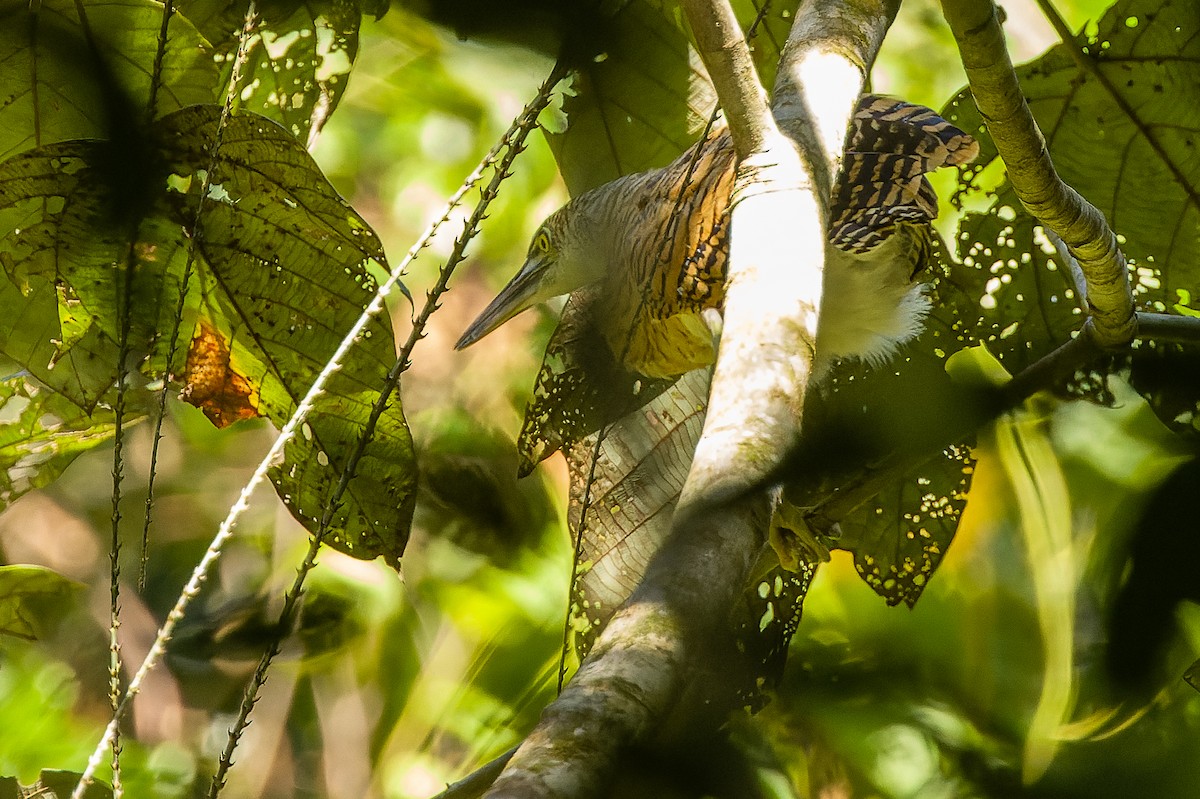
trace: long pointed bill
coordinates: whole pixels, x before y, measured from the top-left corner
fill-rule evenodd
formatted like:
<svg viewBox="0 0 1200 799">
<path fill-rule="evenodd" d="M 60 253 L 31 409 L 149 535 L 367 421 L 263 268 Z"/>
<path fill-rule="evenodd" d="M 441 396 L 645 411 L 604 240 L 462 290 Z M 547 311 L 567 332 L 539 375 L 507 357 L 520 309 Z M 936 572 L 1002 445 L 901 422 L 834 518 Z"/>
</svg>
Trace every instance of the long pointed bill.
<svg viewBox="0 0 1200 799">
<path fill-rule="evenodd" d="M 519 271 L 466 330 L 455 345 L 455 350 L 462 350 L 484 337 L 516 315 L 534 304 L 540 299 L 539 290 L 546 264 L 544 260 L 531 260 L 525 263 Z"/>
</svg>

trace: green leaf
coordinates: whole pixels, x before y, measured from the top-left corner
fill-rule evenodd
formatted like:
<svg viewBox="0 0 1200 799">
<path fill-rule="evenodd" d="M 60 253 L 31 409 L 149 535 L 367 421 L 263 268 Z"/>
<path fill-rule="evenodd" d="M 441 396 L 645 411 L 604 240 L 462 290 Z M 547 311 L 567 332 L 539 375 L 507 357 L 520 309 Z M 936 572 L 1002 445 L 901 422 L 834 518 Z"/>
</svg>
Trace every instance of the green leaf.
<svg viewBox="0 0 1200 799">
<path fill-rule="evenodd" d="M 614 15 L 610 49 L 576 72 L 571 93 L 562 103 L 567 127 L 563 133 L 546 135 L 570 193 L 575 195 L 624 175 L 666 165 L 697 138 L 716 104 L 716 97 L 697 54 L 690 47 L 680 28 L 646 0 L 633 0 Z"/>
<path fill-rule="evenodd" d="M 76 405 L 60 394 L 51 391 L 31 378 L 18 374 L 0 383 L 0 469 L 0 509 L 5 508 L 26 492 L 44 486 L 56 478 L 81 453 L 107 440 L 113 433 L 113 423 L 96 423 Z"/>
<path fill-rule="evenodd" d="M 955 302 L 960 327 L 973 339 L 982 342 L 1014 375 L 1064 342 L 1083 323 L 1084 313 L 1074 278 L 1035 219 L 1023 211 L 1011 187 L 1006 187 L 988 213 L 968 213 L 961 223 L 964 245 L 962 263 L 955 271 L 960 293 Z"/>
<path fill-rule="evenodd" d="M 1105 213 L 1132 264 L 1136 300 L 1141 309 L 1170 313 L 1200 285 L 1200 250 L 1195 245 L 1200 209 L 1200 5 L 1173 0 L 1120 0 L 1100 19 L 1094 35 L 1080 34 L 1073 43 L 1094 66 L 1097 74 L 1079 67 L 1064 44 L 1018 70 L 1023 90 L 1061 177 Z M 963 320 L 1013 372 L 1064 342 L 1082 321 L 1081 300 L 1063 262 L 1005 185 L 986 214 L 969 214 L 960 230 L 960 249 L 968 258 L 970 283 L 963 288 L 980 302 L 977 317 Z M 951 104 L 945 117 L 980 138 L 982 154 L 967 177 L 968 184 L 998 156 L 969 95 L 964 90 Z"/>
<path fill-rule="evenodd" d="M 579 655 L 585 655 L 601 629 L 639 583 L 651 558 L 660 549 L 670 530 L 671 517 L 703 424 L 710 372 L 704 369 L 687 373 L 643 407 L 608 425 L 594 465 L 597 434 L 593 433 L 564 448 L 570 476 L 568 516 L 573 537 L 584 534 L 579 549 L 571 611 L 571 622 Z"/>
<path fill-rule="evenodd" d="M 310 143 L 343 97 L 358 50 L 359 30 L 363 13 L 379 16 L 380 3 L 372 0 L 269 0 L 258 4 L 259 22 L 248 42 L 247 59 L 238 85 L 230 88 L 242 98 L 244 108 L 279 122 L 301 141 Z M 179 10 L 203 32 L 226 62 L 222 83 L 228 83 L 245 21 L 246 4 L 224 0 L 185 0 L 178 4 Z"/>
<path fill-rule="evenodd" d="M 88 411 L 111 388 L 116 370 L 119 295 L 133 255 L 130 350 L 136 364 L 147 362 L 157 371 L 166 366 L 160 349 L 170 327 L 187 247 L 194 240 L 197 254 L 188 311 L 198 319 L 185 374 L 186 394 L 217 422 L 262 415 L 282 426 L 377 289 L 366 263 L 386 260 L 376 235 L 333 189 L 303 146 L 277 124 L 253 114 L 237 113 L 228 119 L 216 159 L 209 153 L 222 114 L 219 106 L 190 106 L 158 120 L 152 162 L 158 183 L 146 183 L 145 214 L 135 227 L 111 219 L 112 175 L 104 170 L 105 142 L 62 142 L 25 153 L 0 166 L 0 260 L 9 278 L 0 297 L 8 311 L 0 325 L 0 346 L 36 377 Z M 385 314 L 373 320 L 334 376 L 301 437 L 291 443 L 273 473 L 278 492 L 313 531 L 352 444 L 360 438 L 396 353 L 389 321 Z M 410 438 L 399 406 L 393 400 L 345 498 L 327 540 L 335 547 L 367 559 L 383 553 L 396 563 L 406 538 L 415 495 L 415 467 Z M 214 169 L 199 229 L 187 235 L 195 220 L 203 176 Z M 137 229 L 139 241 L 131 248 L 120 232 Z"/>
<path fill-rule="evenodd" d="M 120 217 L 153 204 L 157 158 L 152 152 L 146 155 L 152 166 L 130 166 L 129 171 L 139 171 L 136 203 L 122 207 L 123 187 L 112 182 L 107 160 L 113 153 L 108 142 L 67 140 L 19 154 L 0 165 L 0 262 L 10 282 L 4 289 L 5 307 L 22 310 L 0 320 L 0 340 L 6 353 L 42 381 L 88 411 L 115 382 L 119 310 L 127 262 L 134 265 L 131 293 L 130 342 L 135 364 L 152 352 L 157 331 L 167 326 L 178 290 L 178 269 L 170 266 L 185 245 L 180 226 L 161 216 L 141 220 L 137 225 L 138 243 L 131 248 L 127 235 L 132 228 Z"/>
<path fill-rule="evenodd" d="M 44 636 L 55 619 L 66 613 L 75 591 L 82 586 L 47 568 L 30 565 L 0 566 L 0 634 L 31 640 Z"/>
<path fill-rule="evenodd" d="M 162 4 L 148 0 L 113 0 L 109 2 L 80 4 L 69 0 L 44 0 L 34 4 L 8 3 L 0 16 L 0 162 L 16 153 L 53 142 L 77 138 L 106 138 L 137 123 L 145 115 L 163 13 Z M 194 103 L 213 103 L 217 96 L 217 68 L 207 43 L 187 20 L 175 14 L 170 22 L 156 102 L 159 115 Z"/>
<path fill-rule="evenodd" d="M 855 361 L 837 363 L 820 388 L 806 399 L 804 433 L 798 449 L 788 457 L 784 497 L 813 531 L 826 537 L 827 546 L 852 552 L 857 572 L 888 604 L 915 604 L 951 543 L 966 503 L 974 469 L 972 450 L 975 429 L 995 416 L 1002 404 L 987 375 L 975 370 L 946 371 L 949 357 L 968 343 L 956 335 L 945 300 L 955 289 L 944 273 L 933 282 L 934 310 L 923 333 L 884 365 L 872 366 Z M 852 508 L 843 495 L 855 496 L 864 485 L 876 493 Z"/>
<path fill-rule="evenodd" d="M 680 7 L 657 0 L 634 0 L 623 5 L 613 16 L 609 48 L 592 62 L 576 71 L 572 87 L 562 105 L 563 118 L 548 123 L 547 138 L 571 195 L 575 195 L 624 175 L 666 165 L 699 137 L 717 104 L 717 97 L 698 54 L 691 45 Z M 790 29 L 796 2 L 773 3 L 750 46 L 764 87 L 771 91 L 780 52 Z M 757 15 L 756 2 L 740 0 L 733 5 L 744 30 L 749 28 Z"/>
<path fill-rule="evenodd" d="M 969 447 L 957 445 L 947 448 L 943 453 L 899 479 L 841 521 L 844 538 L 836 546 L 853 551 L 855 568 L 864 581 L 891 605 L 901 602 L 914 606 L 952 541 L 965 505 L 976 462 Z"/>
<path fill-rule="evenodd" d="M 781 0 L 765 3 L 760 0 L 731 0 L 731 5 L 742 29 L 746 33 L 751 54 L 760 81 L 768 93 L 772 93 L 781 54 L 791 29 L 797 9 L 800 4 L 799 0 Z M 757 27 L 751 30 L 757 20 Z"/>
<path fill-rule="evenodd" d="M 644 404 L 673 384 L 674 380 L 645 378 L 629 370 L 619 363 L 596 325 L 595 310 L 603 299 L 602 291 L 584 288 L 572 294 L 564 308 L 560 321 L 547 345 L 534 389 L 533 397 L 527 406 L 517 446 L 519 456 L 518 475 L 523 477 L 531 473 L 538 463 Z"/>
<path fill-rule="evenodd" d="M 381 244 L 366 222 L 338 196 L 304 148 L 280 126 L 254 114 L 240 113 L 229 118 L 197 238 L 203 264 L 198 275 L 201 285 L 201 313 L 230 343 L 230 369 L 254 386 L 256 410 L 281 426 L 376 292 L 376 282 L 366 267 L 367 260 L 386 261 Z M 294 514 L 313 532 L 352 446 L 359 439 L 396 353 L 387 315 L 374 318 L 331 381 L 303 431 L 285 450 L 285 461 L 271 471 L 276 488 Z M 326 541 L 339 550 L 367 560 L 382 554 L 395 566 L 404 547 L 415 501 L 416 470 L 411 439 L 397 400 L 394 396 L 348 490 Z M 180 224 L 191 224 L 200 171 L 210 164 L 207 150 L 221 115 L 218 107 L 192 107 L 163 120 L 164 159 L 178 175 L 189 177 L 187 194 L 176 196 L 174 211 Z"/>
</svg>

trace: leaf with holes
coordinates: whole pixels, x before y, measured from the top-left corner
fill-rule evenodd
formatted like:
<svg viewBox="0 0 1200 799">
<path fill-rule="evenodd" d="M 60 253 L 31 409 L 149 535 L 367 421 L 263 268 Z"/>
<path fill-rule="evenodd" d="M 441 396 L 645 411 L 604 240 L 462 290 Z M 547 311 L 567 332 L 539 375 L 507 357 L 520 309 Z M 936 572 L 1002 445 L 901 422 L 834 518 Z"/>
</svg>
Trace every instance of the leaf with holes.
<svg viewBox="0 0 1200 799">
<path fill-rule="evenodd" d="M 9 357 L 89 412 L 115 382 L 124 276 L 130 273 L 129 366 L 134 368 L 155 351 L 158 330 L 169 325 L 174 303 L 167 299 L 178 295 L 178 259 L 185 245 L 181 227 L 160 215 L 137 219 L 155 204 L 155 174 L 161 182 L 162 172 L 152 167 L 143 169 L 135 203 L 123 203 L 133 195 L 111 180 L 111 146 L 104 141 L 65 141 L 21 153 L 0 165 L 0 263 L 8 279 L 2 301 L 9 312 L 0 321 L 0 345 Z M 138 241 L 130 245 L 129 232 L 137 229 Z"/>
<path fill-rule="evenodd" d="M 1066 340 L 1085 318 L 1075 276 L 1057 253 L 1041 225 L 1025 212 L 1018 213 L 1019 203 L 1010 186 L 1002 191 L 997 206 L 986 213 L 968 213 L 962 222 L 962 230 L 971 240 L 963 239 L 962 264 L 954 271 L 961 297 L 956 305 L 960 327 L 987 347 L 1013 375 L 1038 360 Z"/>
<path fill-rule="evenodd" d="M 570 193 L 575 195 L 624 175 L 666 165 L 699 137 L 718 101 L 699 56 L 690 45 L 680 7 L 657 0 L 635 0 L 622 5 L 612 18 L 607 49 L 591 63 L 580 67 L 561 110 L 566 119 L 548 125 L 547 137 Z M 752 52 L 766 86 L 770 87 L 780 51 L 790 29 L 796 2 L 774 3 L 758 33 L 751 41 Z M 757 14 L 757 3 L 740 0 L 733 5 L 744 30 L 749 28 Z"/>
<path fill-rule="evenodd" d="M 593 62 L 580 68 L 561 108 L 566 117 L 565 131 L 546 135 L 568 189 L 573 196 L 623 175 L 665 165 L 695 141 L 715 106 L 716 97 L 699 58 L 675 23 L 645 0 L 635 0 L 623 6 L 612 19 L 610 47 Z"/>
<path fill-rule="evenodd" d="M 358 51 L 359 30 L 364 12 L 381 16 L 378 3 L 361 0 L 307 0 L 303 2 L 272 0 L 258 4 L 260 17 L 247 45 L 247 59 L 238 85 L 231 88 L 242 98 L 244 108 L 279 122 L 299 140 L 311 144 L 342 98 Z M 207 36 L 226 63 L 222 83 L 228 83 L 245 21 L 246 5 L 225 0 L 186 0 L 178 3 L 179 11 Z"/>
<path fill-rule="evenodd" d="M 230 368 L 254 390 L 256 411 L 282 425 L 373 295 L 377 284 L 366 268 L 367 260 L 385 262 L 381 244 L 364 220 L 337 195 L 304 148 L 280 126 L 257 115 L 236 113 L 225 128 L 199 230 L 195 234 L 202 259 L 197 273 L 200 313 L 228 346 Z M 285 461 L 271 471 L 278 491 L 295 515 L 314 531 L 352 446 L 363 433 L 396 352 L 387 315 L 375 316 L 330 383 L 304 430 L 285 450 Z M 403 550 L 415 500 L 415 464 L 410 437 L 396 396 L 378 420 L 379 428 L 347 490 L 327 539 L 332 546 L 357 557 L 370 558 L 383 554 L 395 566 Z M 202 171 L 209 167 L 208 143 L 216 133 L 221 109 L 209 106 L 188 108 L 163 120 L 163 157 L 173 173 L 172 214 L 181 225 L 191 225 Z"/>
<path fill-rule="evenodd" d="M 953 445 L 938 456 L 899 478 L 894 484 L 842 519 L 840 525 L 843 537 L 836 546 L 853 552 L 855 568 L 864 581 L 891 606 L 903 602 L 911 607 L 916 603 L 953 539 L 966 502 L 975 463 L 970 447 Z"/>
<path fill-rule="evenodd" d="M 628 370 L 619 364 L 595 323 L 594 310 L 602 297 L 597 289 L 585 289 L 573 293 L 548 344 L 518 440 L 519 476 L 529 475 L 538 463 L 644 404 L 671 385 L 674 380 L 644 378 Z"/>
<path fill-rule="evenodd" d="M 53 480 L 81 453 L 108 440 L 113 434 L 113 424 L 109 421 L 95 422 L 75 404 L 26 375 L 16 375 L 0 383 L 0 469 L 0 509 L 4 508 L 28 491 L 44 486 Z"/>
<path fill-rule="evenodd" d="M 143 117 L 148 102 L 163 12 L 162 5 L 152 0 L 113 0 L 109 2 L 80 4 L 69 0 L 44 0 L 34 4 L 8 3 L 0 13 L 0 161 L 25 150 L 58 141 L 82 138 L 127 138 L 139 136 L 135 122 Z M 187 20 L 177 15 L 171 18 L 155 104 L 159 115 L 193 104 L 214 102 L 217 98 L 218 72 L 209 44 Z"/>
<path fill-rule="evenodd" d="M 599 632 L 640 581 L 652 557 L 658 552 L 670 530 L 671 518 L 703 425 L 709 378 L 708 369 L 688 373 L 606 429 L 598 451 L 594 434 L 575 442 L 565 450 L 571 480 L 568 517 L 573 536 L 580 537 L 570 616 L 574 645 L 581 657 L 586 655 Z M 746 683 L 735 687 L 737 695 L 747 703 L 758 703 L 762 686 L 777 680 L 812 572 L 792 574 L 775 567 L 746 589 L 743 604 L 733 612 L 733 629 L 746 662 L 736 671 L 747 676 Z"/>
<path fill-rule="evenodd" d="M 798 511 L 803 524 L 830 546 L 852 552 L 861 577 L 891 604 L 915 604 L 952 540 L 965 504 L 974 464 L 970 447 L 975 429 L 995 416 L 1005 405 L 998 390 L 970 373 L 957 380 L 946 369 L 948 358 L 970 342 L 956 335 L 943 304 L 954 288 L 943 276 L 933 287 L 940 301 L 924 332 L 887 364 L 874 368 L 852 361 L 836 365 L 817 393 L 809 394 L 805 409 L 806 426 L 798 449 L 789 456 L 785 473 L 785 500 Z M 927 455 L 944 447 L 942 455 Z"/>
<path fill-rule="evenodd" d="M 1106 215 L 1131 262 L 1136 301 L 1142 309 L 1168 313 L 1189 302 L 1200 283 L 1200 61 L 1200 6 L 1189 0 L 1119 0 L 1100 19 L 1094 35 L 1081 34 L 1073 40 L 1088 68 L 1081 68 L 1064 44 L 1018 70 L 1023 90 L 1061 176 Z M 977 317 L 966 321 L 1013 371 L 1063 343 L 1082 321 L 1075 282 L 1041 231 L 1004 186 L 988 213 L 968 215 L 960 231 L 959 246 L 973 267 L 966 291 L 980 300 Z M 998 155 L 967 92 L 952 100 L 945 117 L 980 137 L 982 154 L 966 177 L 966 186 Z"/>
<path fill-rule="evenodd" d="M 118 314 L 126 274 L 130 276 L 130 368 L 148 361 L 154 373 L 166 366 L 161 346 L 175 309 L 181 272 L 190 241 L 196 242 L 195 273 L 189 288 L 188 317 L 198 319 L 189 370 L 178 351 L 171 371 L 181 371 L 202 405 L 228 422 L 244 417 L 248 408 L 282 426 L 376 291 L 367 261 L 385 262 L 381 245 L 366 223 L 338 196 L 302 145 L 275 123 L 249 113 L 231 115 L 216 159 L 209 152 L 222 116 L 220 106 L 193 106 L 162 118 L 156 128 L 153 176 L 135 215 L 114 222 L 104 201 L 115 192 L 105 165 L 105 142 L 62 142 L 25 153 L 0 165 L 0 260 L 9 279 L 3 284 L 8 311 L 0 325 L 0 346 L 39 379 L 88 411 L 112 385 L 117 357 Z M 313 531 L 353 443 L 363 434 L 396 352 L 387 315 L 374 319 L 333 377 L 303 436 L 291 443 L 273 473 L 279 493 Z M 361 558 L 384 554 L 395 564 L 404 547 L 415 494 L 415 467 L 410 438 L 396 399 L 379 418 L 380 436 L 367 448 L 367 459 L 349 485 L 328 537 L 330 543 Z M 192 231 L 205 174 L 210 180 L 199 228 Z M 133 229 L 139 237 L 132 246 L 121 235 Z"/>
<path fill-rule="evenodd" d="M 574 443 L 565 452 L 571 479 L 568 515 L 573 537 L 580 537 L 572 611 L 577 649 L 586 654 L 595 635 L 638 584 L 651 557 L 659 550 L 669 531 L 672 513 L 688 471 L 703 423 L 709 380 L 708 370 L 697 370 L 687 374 L 644 406 L 606 428 L 596 460 L 596 433 Z"/>
</svg>

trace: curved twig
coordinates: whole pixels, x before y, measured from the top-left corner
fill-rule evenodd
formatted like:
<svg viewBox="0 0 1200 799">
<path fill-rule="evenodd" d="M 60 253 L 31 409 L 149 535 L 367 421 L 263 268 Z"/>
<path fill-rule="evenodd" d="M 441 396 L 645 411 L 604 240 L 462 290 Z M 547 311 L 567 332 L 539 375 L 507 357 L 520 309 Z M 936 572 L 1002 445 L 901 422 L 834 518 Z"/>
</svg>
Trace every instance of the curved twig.
<svg viewBox="0 0 1200 799">
<path fill-rule="evenodd" d="M 1079 262 L 1088 285 L 1088 306 L 1094 325 L 1091 332 L 1102 347 L 1126 347 L 1135 336 L 1136 326 L 1132 294 L 1125 257 L 1103 214 L 1070 187 L 1057 174 L 1040 131 L 1025 100 L 1005 44 L 1004 37 L 993 0 L 942 0 L 943 13 L 955 37 L 975 101 L 1006 167 L 1014 191 L 1029 212 L 1061 237 Z"/>
</svg>

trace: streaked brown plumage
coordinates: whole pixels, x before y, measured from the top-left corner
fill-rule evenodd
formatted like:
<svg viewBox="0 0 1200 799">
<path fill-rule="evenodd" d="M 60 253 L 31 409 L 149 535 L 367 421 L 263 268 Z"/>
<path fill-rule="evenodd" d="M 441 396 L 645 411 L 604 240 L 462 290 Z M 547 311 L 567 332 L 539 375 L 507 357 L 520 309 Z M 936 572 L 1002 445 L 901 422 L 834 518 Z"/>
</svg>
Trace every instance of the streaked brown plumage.
<svg viewBox="0 0 1200 799">
<path fill-rule="evenodd" d="M 611 349 L 632 369 L 650 377 L 674 376 L 714 360 L 712 336 L 699 314 L 706 309 L 722 306 L 728 251 L 729 201 L 734 179 L 735 156 L 727 128 L 720 126 L 665 168 L 623 177 L 578 196 L 548 217 L 535 235 L 525 265 L 458 341 L 457 348 L 468 346 L 519 312 L 543 300 L 602 280 L 606 298 L 599 325 Z M 828 232 L 825 297 L 818 340 L 818 360 L 825 364 L 838 357 L 858 357 L 879 362 L 920 331 L 929 301 L 912 281 L 927 263 L 938 199 L 924 174 L 940 167 L 968 163 L 978 153 L 978 143 L 927 108 L 877 96 L 863 95 L 849 131 L 844 162 L 834 188 Z M 680 188 L 690 168 L 692 180 Z"/>
</svg>

